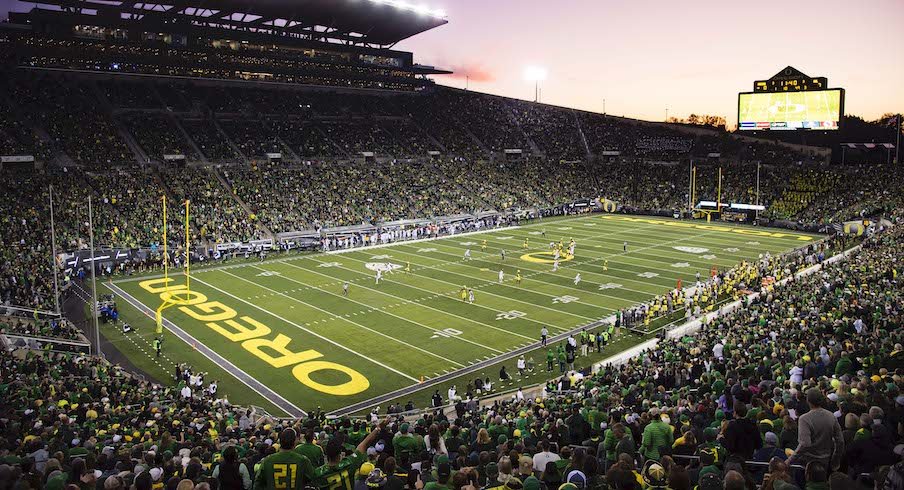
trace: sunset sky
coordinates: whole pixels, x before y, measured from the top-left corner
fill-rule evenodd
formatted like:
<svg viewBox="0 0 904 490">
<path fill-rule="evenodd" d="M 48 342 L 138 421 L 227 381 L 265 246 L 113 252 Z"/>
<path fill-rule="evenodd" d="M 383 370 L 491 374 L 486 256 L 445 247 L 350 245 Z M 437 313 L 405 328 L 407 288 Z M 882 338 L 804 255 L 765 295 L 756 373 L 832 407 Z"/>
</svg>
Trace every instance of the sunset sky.
<svg viewBox="0 0 904 490">
<path fill-rule="evenodd" d="M 538 65 L 548 69 L 548 79 L 541 84 L 543 102 L 602 112 L 605 98 L 607 113 L 653 120 L 664 120 L 667 106 L 670 116 L 684 117 L 691 113 L 723 115 L 734 128 L 738 92 L 751 90 L 754 80 L 768 78 L 789 64 L 812 76 L 827 76 L 830 86 L 846 88 L 846 113 L 873 118 L 885 112 L 904 112 L 904 0 L 824 0 L 815 2 L 715 0 L 419 0 L 412 2 L 446 10 L 450 23 L 400 43 L 396 48 L 413 51 L 417 62 L 455 70 L 456 75 L 436 78 L 439 83 L 464 88 L 466 75 L 470 76 L 469 89 L 533 100 L 533 83 L 524 80 L 524 67 Z M 30 4 L 0 0 L 0 18 L 11 8 L 26 9 Z"/>
</svg>

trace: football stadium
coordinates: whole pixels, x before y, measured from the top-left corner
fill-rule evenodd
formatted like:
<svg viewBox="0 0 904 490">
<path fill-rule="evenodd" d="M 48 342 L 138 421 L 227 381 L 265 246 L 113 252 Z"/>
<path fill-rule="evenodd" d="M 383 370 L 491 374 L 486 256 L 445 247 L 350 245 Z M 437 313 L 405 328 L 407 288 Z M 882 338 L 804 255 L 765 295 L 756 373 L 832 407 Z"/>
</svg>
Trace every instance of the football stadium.
<svg viewBox="0 0 904 490">
<path fill-rule="evenodd" d="M 0 270 L 0 489 L 110 490 L 389 490 L 904 489 L 904 168 L 900 152 L 902 84 L 865 86 L 861 58 L 813 56 L 776 26 L 791 58 L 833 76 L 812 76 L 790 65 L 767 77 L 707 49 L 685 54 L 686 66 L 671 65 L 672 45 L 623 44 L 601 67 L 579 47 L 594 38 L 578 29 L 596 15 L 622 20 L 599 39 L 668 36 L 633 21 L 684 15 L 672 5 L 650 15 L 600 1 L 521 9 L 514 3 L 428 5 L 392 0 L 211 0 L 153 4 L 106 0 L 0 1 L 0 7 Z M 751 13 L 716 12 L 689 3 L 685 8 L 718 24 L 773 30 Z M 904 7 L 863 6 L 877 20 L 862 37 L 893 35 Z M 759 65 L 786 66 L 773 54 L 749 52 L 740 40 L 727 43 Z M 861 13 L 825 7 L 825 22 Z M 573 41 L 558 36 L 554 22 L 575 27 Z M 558 45 L 534 46 L 534 34 Z"/>
</svg>

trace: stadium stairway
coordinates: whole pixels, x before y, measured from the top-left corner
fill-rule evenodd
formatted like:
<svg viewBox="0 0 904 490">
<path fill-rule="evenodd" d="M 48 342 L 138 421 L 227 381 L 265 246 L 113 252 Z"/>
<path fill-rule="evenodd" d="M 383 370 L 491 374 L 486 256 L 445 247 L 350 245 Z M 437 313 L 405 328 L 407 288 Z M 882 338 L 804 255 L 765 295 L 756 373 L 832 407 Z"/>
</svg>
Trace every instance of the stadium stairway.
<svg viewBox="0 0 904 490">
<path fill-rule="evenodd" d="M 487 156 L 492 158 L 492 153 L 489 148 L 485 145 L 483 141 L 478 138 L 470 129 L 467 125 L 460 124 L 456 119 L 455 124 L 473 140 L 482 150 Z"/>
<path fill-rule="evenodd" d="M 530 136 L 528 132 L 521 125 L 519 119 L 515 115 L 510 107 L 506 112 L 514 126 L 516 126 L 523 136 L 527 142 L 530 147 L 532 155 L 539 155 L 545 157 L 547 156 L 545 150 L 541 149 L 536 143 Z"/>
<path fill-rule="evenodd" d="M 106 94 L 102 89 L 95 84 L 90 84 L 92 93 L 96 98 L 100 105 L 103 111 L 107 116 L 115 129 L 135 158 L 136 163 L 143 164 L 151 161 L 148 155 L 118 118 L 112 117 L 113 110 L 113 106 Z"/>
<path fill-rule="evenodd" d="M 184 126 L 180 123 L 178 118 L 173 116 L 170 113 L 167 117 L 171 120 L 174 126 L 188 143 L 191 147 L 202 163 L 210 163 L 206 156 L 197 145 L 193 138 L 191 138 L 190 134 L 185 130 Z"/>
<path fill-rule="evenodd" d="M 242 152 L 239 148 L 232 140 L 229 136 L 222 128 L 217 121 L 216 117 L 212 117 L 210 121 L 214 128 L 221 137 L 240 158 L 243 161 L 248 161 L 248 157 L 242 153 Z"/>
<path fill-rule="evenodd" d="M 570 112 L 574 120 L 586 157 L 588 161 L 592 158 L 592 154 L 580 121 L 580 119 L 577 114 L 577 112 L 572 109 Z"/>
<path fill-rule="evenodd" d="M 433 144 L 437 146 L 435 147 L 445 155 L 448 154 L 448 149 L 436 138 L 422 127 L 420 123 L 414 118 L 407 118 L 408 122 L 428 140 Z"/>
<path fill-rule="evenodd" d="M 338 155 L 344 156 L 344 157 L 348 158 L 352 157 L 350 156 L 347 151 L 330 138 L 328 133 L 322 129 L 319 125 L 315 125 L 314 127 L 317 131 L 321 133 L 324 138 L 332 147 L 336 149 Z"/>
<path fill-rule="evenodd" d="M 226 178 L 222 175 L 218 169 L 212 167 L 207 170 L 212 173 L 223 187 L 236 203 L 238 203 L 249 216 L 258 214 L 252 209 L 236 194 Z M 275 235 L 261 220 L 255 220 L 255 225 L 259 227 L 265 233 L 268 238 L 276 239 Z"/>
<path fill-rule="evenodd" d="M 281 150 L 287 154 L 288 158 L 285 158 L 285 154 L 283 160 L 286 160 L 294 162 L 299 162 L 302 160 L 299 156 L 290 145 L 286 143 L 281 136 L 277 133 L 275 133 L 275 137 L 279 144 L 284 148 Z"/>
</svg>

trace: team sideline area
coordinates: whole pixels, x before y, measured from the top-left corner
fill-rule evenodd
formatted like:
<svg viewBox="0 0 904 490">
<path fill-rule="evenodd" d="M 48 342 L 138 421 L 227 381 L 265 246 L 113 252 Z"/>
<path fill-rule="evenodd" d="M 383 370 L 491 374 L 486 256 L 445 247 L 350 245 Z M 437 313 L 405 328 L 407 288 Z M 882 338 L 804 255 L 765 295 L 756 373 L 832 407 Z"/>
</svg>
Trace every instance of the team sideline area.
<svg viewBox="0 0 904 490">
<path fill-rule="evenodd" d="M 168 320 L 191 337 L 190 342 L 206 346 L 230 362 L 225 373 L 207 373 L 225 383 L 234 366 L 283 396 L 253 400 L 254 404 L 290 402 L 278 412 L 299 416 L 298 408 L 319 406 L 329 412 L 400 388 L 443 376 L 455 378 L 461 391 L 476 378 L 493 380 L 499 390 L 510 390 L 558 373 L 558 355 L 566 341 L 548 344 L 556 356 L 556 373 L 546 371 L 547 348 L 524 353 L 532 368 L 520 376 L 514 359 L 498 364 L 493 361 L 513 351 L 538 343 L 544 328 L 550 338 L 570 331 L 579 339 L 582 325 L 594 339 L 602 320 L 656 298 L 663 308 L 644 315 L 631 325 L 642 334 L 660 317 L 684 318 L 685 302 L 693 299 L 671 296 L 679 283 L 689 288 L 713 274 L 813 244 L 819 236 L 779 230 L 620 215 L 587 214 L 576 217 L 544 219 L 520 226 L 380 246 L 205 268 L 191 273 L 191 303 L 167 314 Z M 149 313 L 177 288 L 166 291 L 164 278 L 114 278 L 109 289 Z M 176 338 L 167 341 L 165 356 L 154 358 L 152 374 L 160 380 L 172 375 L 183 347 Z M 137 343 L 152 357 L 153 319 L 124 316 L 137 330 L 118 342 Z M 219 321 L 238 317 L 246 320 L 242 327 L 271 342 L 266 349 L 250 348 L 237 326 L 229 327 Z M 622 340 L 591 359 L 598 360 L 638 341 L 622 329 L 606 343 Z M 315 359 L 326 364 L 306 375 L 297 366 Z M 711 294 L 690 307 L 709 309 L 720 298 Z M 491 363 L 467 377 L 455 374 L 487 360 Z M 498 380 L 501 366 L 505 365 L 512 379 Z M 184 277 L 172 275 L 170 285 L 184 285 Z M 591 358 L 582 358 L 576 366 L 589 367 Z M 418 406 L 423 409 L 425 396 L 417 396 Z M 278 343 L 286 355 L 273 350 Z M 116 325 L 106 327 L 115 336 Z"/>
</svg>

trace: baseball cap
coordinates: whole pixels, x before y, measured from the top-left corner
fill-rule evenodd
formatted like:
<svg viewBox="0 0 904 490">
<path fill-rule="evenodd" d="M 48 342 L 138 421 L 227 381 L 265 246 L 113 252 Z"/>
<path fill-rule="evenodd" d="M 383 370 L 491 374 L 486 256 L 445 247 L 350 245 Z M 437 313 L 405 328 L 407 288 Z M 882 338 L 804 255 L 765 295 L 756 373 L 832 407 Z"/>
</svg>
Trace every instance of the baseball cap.
<svg viewBox="0 0 904 490">
<path fill-rule="evenodd" d="M 407 433 L 408 432 L 410 427 L 408 423 L 402 423 L 400 427 L 400 431 L 403 433 Z"/>
<path fill-rule="evenodd" d="M 485 466 L 485 470 L 484 470 L 487 476 L 491 478 L 498 476 L 498 468 L 496 463 L 491 462 Z"/>
<path fill-rule="evenodd" d="M 440 480 L 446 480 L 451 474 L 451 468 L 449 462 L 440 463 L 437 467 L 437 474 Z"/>
<path fill-rule="evenodd" d="M 645 484 L 652 488 L 661 488 L 666 486 L 667 482 L 667 478 L 666 471 L 660 463 L 654 460 L 648 460 L 642 471 L 642 477 Z"/>
<path fill-rule="evenodd" d="M 579 489 L 585 488 L 586 484 L 586 477 L 584 473 L 579 470 L 573 470 L 567 474 L 566 481 L 574 485 Z"/>
<path fill-rule="evenodd" d="M 508 480 L 505 484 L 503 488 L 507 490 L 523 490 L 523 484 L 519 478 L 513 477 Z"/>
</svg>

